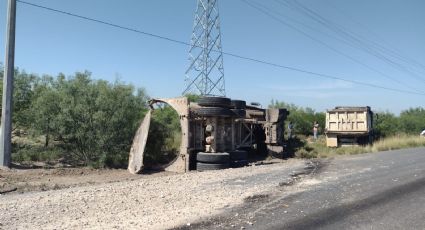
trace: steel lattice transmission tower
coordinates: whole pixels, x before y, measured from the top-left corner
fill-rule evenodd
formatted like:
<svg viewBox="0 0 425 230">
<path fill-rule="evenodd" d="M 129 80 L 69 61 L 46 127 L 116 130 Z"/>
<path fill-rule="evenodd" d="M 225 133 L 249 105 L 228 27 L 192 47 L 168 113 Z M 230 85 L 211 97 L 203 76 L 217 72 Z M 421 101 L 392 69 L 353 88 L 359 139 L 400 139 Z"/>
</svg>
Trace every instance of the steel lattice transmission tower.
<svg viewBox="0 0 425 230">
<path fill-rule="evenodd" d="M 185 74 L 185 79 L 188 87 L 184 90 L 183 94 L 195 94 L 217 96 L 225 96 L 225 87 L 222 49 L 219 14 L 217 0 L 198 0 L 190 46 L 189 55 L 190 64 Z"/>
</svg>

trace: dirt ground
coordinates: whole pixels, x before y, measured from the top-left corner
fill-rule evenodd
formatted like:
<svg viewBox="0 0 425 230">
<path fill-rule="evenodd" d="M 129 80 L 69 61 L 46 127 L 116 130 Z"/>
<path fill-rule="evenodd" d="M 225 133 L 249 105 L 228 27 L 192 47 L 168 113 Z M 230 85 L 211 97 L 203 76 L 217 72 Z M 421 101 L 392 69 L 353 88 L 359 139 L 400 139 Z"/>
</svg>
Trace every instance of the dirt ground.
<svg viewBox="0 0 425 230">
<path fill-rule="evenodd" d="M 293 177 L 294 173 L 304 169 L 307 161 L 293 159 L 279 162 L 265 162 L 242 168 L 201 172 L 175 173 L 163 172 L 139 175 L 132 175 L 125 170 L 104 170 L 60 168 L 54 169 L 24 169 L 0 170 L 0 177 L 1 189 L 16 188 L 16 191 L 3 193 L 0 198 L 0 229 L 156 229 L 167 229 L 190 224 L 225 211 L 231 210 L 254 197 L 265 196 L 270 192 L 280 188 L 280 184 L 284 184 Z"/>
<path fill-rule="evenodd" d="M 9 169 L 4 169 L 0 170 L 0 195 L 5 195 L 17 193 L 23 193 L 35 191 L 42 191 L 55 190 L 73 187 L 119 182 L 130 181 L 144 177 L 148 178 L 175 174 L 171 172 L 157 172 L 152 171 L 142 175 L 136 175 L 130 174 L 126 169 L 103 169 L 81 168 L 66 168 L 62 167 L 50 168 L 45 168 L 39 164 L 35 163 L 30 167 L 16 165 Z"/>
</svg>

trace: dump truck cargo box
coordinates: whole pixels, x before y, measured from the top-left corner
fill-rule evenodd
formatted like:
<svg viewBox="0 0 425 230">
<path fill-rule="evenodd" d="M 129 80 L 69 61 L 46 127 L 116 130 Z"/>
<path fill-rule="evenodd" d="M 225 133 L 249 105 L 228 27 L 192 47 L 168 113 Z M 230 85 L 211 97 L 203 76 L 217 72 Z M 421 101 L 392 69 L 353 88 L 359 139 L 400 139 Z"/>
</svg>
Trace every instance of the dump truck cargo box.
<svg viewBox="0 0 425 230">
<path fill-rule="evenodd" d="M 327 140 L 327 147 L 338 147 L 339 139 L 344 140 L 352 140 L 351 142 L 356 142 L 360 138 L 371 135 L 373 128 L 373 113 L 369 106 L 361 107 L 338 106 L 326 112 L 326 126 L 325 132 Z"/>
</svg>

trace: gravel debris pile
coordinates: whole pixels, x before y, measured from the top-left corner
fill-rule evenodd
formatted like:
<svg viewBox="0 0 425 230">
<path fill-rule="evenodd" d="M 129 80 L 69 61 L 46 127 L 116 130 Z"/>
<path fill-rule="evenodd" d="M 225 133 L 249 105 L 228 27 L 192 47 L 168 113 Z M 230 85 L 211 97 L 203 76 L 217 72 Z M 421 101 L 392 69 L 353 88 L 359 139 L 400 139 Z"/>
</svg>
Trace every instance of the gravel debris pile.
<svg viewBox="0 0 425 230">
<path fill-rule="evenodd" d="M 193 172 L 155 177 L 141 177 L 136 180 L 69 188 L 42 192 L 33 192 L 0 196 L 0 228 L 9 229 L 75 229 L 88 228 L 93 229 L 118 228 L 159 229 L 170 228 L 195 222 L 241 204 L 245 198 L 266 192 L 278 187 L 280 182 L 289 177 L 291 172 L 301 169 L 305 166 L 303 160 L 290 160 L 282 163 L 216 171 Z"/>
</svg>

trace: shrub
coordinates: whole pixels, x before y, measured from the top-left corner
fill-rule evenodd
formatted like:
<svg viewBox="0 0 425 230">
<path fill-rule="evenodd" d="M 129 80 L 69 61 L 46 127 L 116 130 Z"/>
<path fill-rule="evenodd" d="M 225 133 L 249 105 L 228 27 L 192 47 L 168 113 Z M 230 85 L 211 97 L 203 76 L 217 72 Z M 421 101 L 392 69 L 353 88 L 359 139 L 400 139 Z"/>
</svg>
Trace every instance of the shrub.
<svg viewBox="0 0 425 230">
<path fill-rule="evenodd" d="M 419 108 L 411 108 L 407 110 L 401 112 L 400 117 L 400 128 L 403 132 L 407 134 L 418 135 L 421 131 L 425 129 L 425 109 L 421 107 L 417 107 Z"/>
<path fill-rule="evenodd" d="M 135 132 L 146 110 L 146 103 L 147 97 L 145 91 L 118 81 L 111 83 L 100 80 L 91 80 L 89 72 L 83 72 L 67 78 L 61 74 L 55 79 L 49 76 L 37 77 L 20 74 L 22 79 L 18 83 L 22 86 L 18 92 L 27 103 L 16 105 L 20 108 L 15 115 L 14 126 L 27 124 L 25 128 L 34 134 L 45 137 L 44 148 L 40 148 L 34 145 L 30 149 L 18 144 L 14 145 L 17 149 L 14 159 L 18 161 L 27 160 L 50 160 L 50 156 L 56 157 L 56 155 L 45 150 L 51 148 L 51 139 L 55 140 L 53 145 L 62 148 L 62 154 L 70 164 L 76 165 L 89 165 L 95 167 L 126 167 L 128 155 Z"/>
<path fill-rule="evenodd" d="M 53 163 L 58 161 L 63 155 L 62 150 L 59 148 L 46 148 L 30 146 L 31 147 L 25 147 L 20 149 L 16 152 L 12 153 L 12 160 L 15 162 L 21 162 L 19 163 L 28 162 L 42 162 Z"/>
<path fill-rule="evenodd" d="M 144 160 L 145 164 L 150 165 L 156 163 L 167 163 L 177 155 L 181 142 L 181 132 L 179 116 L 175 110 L 169 106 L 164 107 L 153 111 L 152 116 L 149 133 L 147 144 L 146 146 Z"/>
<path fill-rule="evenodd" d="M 338 155 L 350 155 L 368 153 L 384 151 L 416 147 L 425 147 L 425 138 L 417 136 L 405 135 L 399 135 L 383 138 L 377 141 L 373 145 L 359 146 L 350 146 L 335 148 L 330 148 L 326 147 L 325 139 L 320 137 L 318 141 L 310 143 L 304 142 L 306 144 L 295 151 L 295 156 L 300 158 L 323 157 L 330 157 Z"/>
<path fill-rule="evenodd" d="M 143 90 L 140 89 L 136 91 L 133 86 L 117 82 L 111 84 L 105 81 L 94 81 L 90 79 L 90 73 L 85 73 L 77 73 L 75 77 L 71 77 L 68 81 L 62 78 L 57 80 L 61 83 L 57 87 L 60 112 L 54 122 L 57 126 L 55 130 L 56 134 L 64 144 L 64 146 L 69 153 L 68 157 L 76 164 L 91 165 L 97 167 L 111 166 L 114 167 L 122 167 L 126 165 L 128 154 L 135 133 L 141 120 L 143 114 L 146 110 L 145 105 L 147 99 Z"/>
<path fill-rule="evenodd" d="M 284 108 L 289 111 L 289 115 L 286 122 L 292 121 L 293 125 L 293 134 L 303 135 L 308 136 L 313 134 L 313 125 L 314 121 L 317 121 L 319 125 L 319 133 L 323 133 L 325 125 L 325 114 L 322 112 L 316 112 L 312 109 L 307 107 L 308 108 L 298 107 L 293 104 L 289 104 L 273 100 L 269 106 L 269 108 Z M 285 130 L 287 127 L 287 122 L 285 125 Z"/>
</svg>

